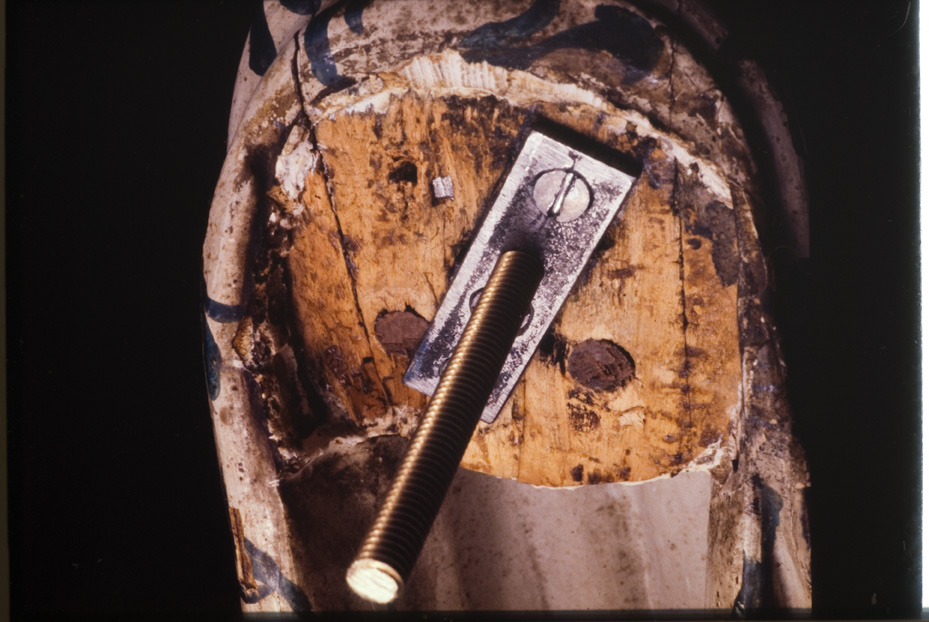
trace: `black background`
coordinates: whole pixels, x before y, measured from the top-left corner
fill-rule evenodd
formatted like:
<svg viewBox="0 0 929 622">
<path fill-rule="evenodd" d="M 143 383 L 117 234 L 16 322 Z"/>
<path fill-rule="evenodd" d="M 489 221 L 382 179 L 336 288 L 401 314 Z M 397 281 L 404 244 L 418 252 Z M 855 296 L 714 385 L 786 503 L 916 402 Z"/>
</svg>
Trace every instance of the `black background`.
<svg viewBox="0 0 929 622">
<path fill-rule="evenodd" d="M 224 156 L 226 126 L 235 74 L 255 3 L 222 2 L 16 2 L 7 3 L 7 251 L 9 506 L 13 619 L 45 613 L 203 612 L 229 616 L 239 610 L 238 589 L 201 363 L 199 272 L 209 204 Z M 774 251 L 783 306 L 782 323 L 799 436 L 806 447 L 813 485 L 809 495 L 813 558 L 814 613 L 819 617 L 896 617 L 919 615 L 919 448 L 916 7 L 903 0 L 877 2 L 718 0 L 712 3 L 733 32 L 728 48 L 759 58 L 788 107 L 806 164 L 811 201 L 812 261 L 796 265 Z"/>
</svg>

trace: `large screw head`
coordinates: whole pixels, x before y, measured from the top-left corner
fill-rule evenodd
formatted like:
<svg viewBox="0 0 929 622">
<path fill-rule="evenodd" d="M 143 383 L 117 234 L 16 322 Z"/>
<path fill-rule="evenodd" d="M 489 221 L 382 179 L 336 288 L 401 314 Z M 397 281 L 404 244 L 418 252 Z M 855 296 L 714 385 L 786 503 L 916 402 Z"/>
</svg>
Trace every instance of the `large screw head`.
<svg viewBox="0 0 929 622">
<path fill-rule="evenodd" d="M 560 222 L 568 222 L 580 216 L 587 210 L 591 203 L 591 190 L 587 182 L 572 169 L 558 169 L 544 172 L 536 178 L 532 191 L 532 197 L 539 210 L 547 216 L 555 218 Z"/>
</svg>

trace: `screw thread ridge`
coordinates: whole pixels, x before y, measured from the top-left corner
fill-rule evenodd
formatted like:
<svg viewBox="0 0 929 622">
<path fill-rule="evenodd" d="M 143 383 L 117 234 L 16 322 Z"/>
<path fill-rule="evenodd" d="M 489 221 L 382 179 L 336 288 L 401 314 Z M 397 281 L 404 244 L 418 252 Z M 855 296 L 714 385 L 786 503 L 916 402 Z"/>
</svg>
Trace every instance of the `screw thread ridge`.
<svg viewBox="0 0 929 622">
<path fill-rule="evenodd" d="M 511 251 L 501 255 L 452 355 L 368 536 L 347 575 L 359 566 L 386 565 L 386 570 L 398 587 L 408 578 L 465 451 L 543 275 L 542 262 L 533 255 L 522 251 Z"/>
</svg>

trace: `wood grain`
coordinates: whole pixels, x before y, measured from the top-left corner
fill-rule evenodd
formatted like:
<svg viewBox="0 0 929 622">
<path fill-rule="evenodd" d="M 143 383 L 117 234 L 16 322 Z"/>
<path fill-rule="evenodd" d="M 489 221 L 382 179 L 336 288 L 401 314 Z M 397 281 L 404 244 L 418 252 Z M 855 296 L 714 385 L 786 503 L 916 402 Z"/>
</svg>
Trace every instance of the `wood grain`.
<svg viewBox="0 0 929 622">
<path fill-rule="evenodd" d="M 734 237 L 716 233 L 704 203 L 715 202 L 710 214 L 719 222 L 732 208 L 701 186 L 699 175 L 689 174 L 685 193 L 676 161 L 633 127 L 620 134 L 606 133 L 595 109 L 542 106 L 540 113 L 645 159 L 649 172 L 630 194 L 624 213 L 611 229 L 498 420 L 478 427 L 463 463 L 467 468 L 540 485 L 558 486 L 644 480 L 679 472 L 726 438 L 738 403 L 739 368 L 735 284 L 720 281 L 717 245 L 734 244 Z M 507 169 L 528 113 L 494 97 L 427 97 L 408 91 L 392 98 L 384 110 L 330 114 L 315 126 L 315 138 L 324 168 L 310 173 L 303 199 L 312 218 L 295 232 L 290 258 L 294 297 L 307 353 L 353 421 L 365 426 L 384 418 L 416 418 L 428 398 L 402 384 L 401 378 L 409 361 L 409 351 L 378 339 L 377 323 L 400 313 L 431 320 L 445 292 L 451 272 Z M 631 377 L 612 383 L 586 377 L 592 373 L 619 373 L 603 351 L 624 353 L 635 370 Z M 436 199 L 430 182 L 437 177 L 451 177 L 454 197 Z"/>
</svg>

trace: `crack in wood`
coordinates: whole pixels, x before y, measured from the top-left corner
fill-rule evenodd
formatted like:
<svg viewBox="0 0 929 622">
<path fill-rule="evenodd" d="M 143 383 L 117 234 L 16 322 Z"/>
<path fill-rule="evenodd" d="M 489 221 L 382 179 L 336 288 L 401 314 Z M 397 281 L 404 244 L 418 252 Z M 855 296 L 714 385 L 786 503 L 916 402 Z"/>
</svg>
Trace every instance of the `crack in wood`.
<svg viewBox="0 0 929 622">
<path fill-rule="evenodd" d="M 306 115 L 306 103 L 304 99 L 299 76 L 299 70 L 300 34 L 301 30 L 297 30 L 294 34 L 294 53 L 291 62 L 291 70 L 294 87 L 301 110 Z M 314 147 L 316 146 L 314 139 Z"/>
<path fill-rule="evenodd" d="M 346 238 L 340 220 L 336 203 L 331 170 L 326 161 L 325 154 L 320 148 L 315 131 L 315 127 L 311 125 L 309 132 L 309 136 L 314 148 L 319 154 L 319 161 L 320 171 L 324 180 L 331 210 L 334 220 L 338 237 L 338 243 L 345 263 L 359 325 L 364 333 L 367 346 L 369 351 L 373 351 L 374 346 L 369 329 L 364 319 L 357 290 L 357 268 L 350 256 L 351 251 L 346 245 Z M 395 405 L 392 394 L 388 391 L 382 380 L 381 370 L 379 370 L 375 359 L 371 356 L 370 361 L 362 360 L 362 373 L 366 362 L 373 366 L 375 373 L 375 380 L 383 392 L 390 408 Z"/>
<path fill-rule="evenodd" d="M 674 120 L 674 111 L 676 106 L 675 77 L 677 46 L 676 40 L 670 41 L 670 48 L 671 56 L 668 77 L 669 98 L 668 111 L 668 118 L 669 130 L 676 134 Z"/>
<path fill-rule="evenodd" d="M 679 454 L 687 444 L 683 430 L 685 426 L 691 430 L 693 426 L 693 418 L 689 375 L 690 369 L 688 339 L 688 325 L 686 291 L 686 282 L 684 252 L 684 242 L 685 232 L 682 209 L 679 203 L 679 165 L 675 162 L 675 173 L 671 196 L 672 211 L 676 214 L 679 230 L 678 241 L 681 314 L 681 322 L 683 346 L 683 360 L 679 375 L 683 374 L 683 383 L 681 387 L 681 400 L 684 420 L 680 425 L 681 431 L 678 441 Z"/>
</svg>

